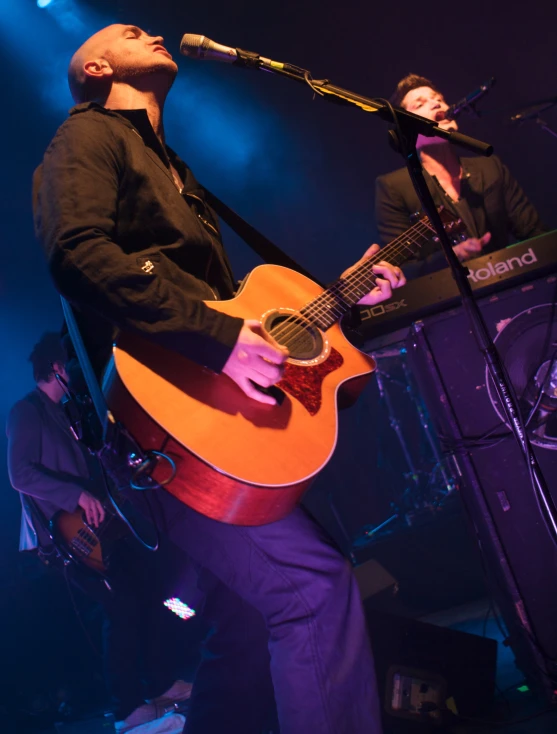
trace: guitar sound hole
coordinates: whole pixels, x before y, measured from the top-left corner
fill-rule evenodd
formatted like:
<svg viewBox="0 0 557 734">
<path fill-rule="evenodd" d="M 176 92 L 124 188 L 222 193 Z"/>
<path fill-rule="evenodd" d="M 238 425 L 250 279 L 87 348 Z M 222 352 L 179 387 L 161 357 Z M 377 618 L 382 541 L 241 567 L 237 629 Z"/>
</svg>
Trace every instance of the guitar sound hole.
<svg viewBox="0 0 557 734">
<path fill-rule="evenodd" d="M 322 335 L 319 330 L 299 314 L 274 312 L 267 315 L 263 325 L 264 329 L 280 344 L 288 348 L 292 359 L 301 360 L 309 360 L 316 359 L 321 354 L 324 347 Z"/>
</svg>

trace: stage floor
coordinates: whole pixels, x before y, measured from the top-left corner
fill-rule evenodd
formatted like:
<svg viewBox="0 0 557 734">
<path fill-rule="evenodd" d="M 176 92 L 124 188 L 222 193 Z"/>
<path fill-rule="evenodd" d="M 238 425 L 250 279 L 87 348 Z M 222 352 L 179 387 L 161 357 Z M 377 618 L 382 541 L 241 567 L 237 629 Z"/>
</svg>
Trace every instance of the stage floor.
<svg viewBox="0 0 557 734">
<path fill-rule="evenodd" d="M 522 692 L 518 690 L 524 682 L 522 675 L 515 665 L 512 651 L 503 644 L 503 637 L 496 620 L 490 610 L 488 600 L 481 600 L 476 602 L 422 617 L 422 621 L 478 635 L 485 635 L 498 641 L 497 678 L 497 690 L 494 708 L 485 721 L 475 721 L 456 723 L 447 728 L 434 730 L 448 734 L 488 734 L 494 731 L 503 731 L 507 734 L 555 734 L 557 730 L 557 710 L 542 713 L 543 705 L 527 690 Z M 84 722 L 80 725 L 74 722 L 71 728 L 28 729 L 14 731 L 0 724 L 2 734 L 25 734 L 30 731 L 39 734 L 97 734 L 97 730 L 90 728 L 92 723 Z M 151 734 L 151 732 L 138 727 L 129 734 Z M 242 734 L 230 721 L 230 728 L 226 730 L 232 734 Z M 113 734 L 110 727 L 98 730 L 99 734 Z M 175 721 L 174 726 L 168 721 L 169 731 L 175 734 L 177 730 Z M 353 734 L 349 732 L 339 732 L 339 734 Z M 392 734 L 387 729 L 383 734 Z"/>
<path fill-rule="evenodd" d="M 422 617 L 423 621 L 476 635 L 485 636 L 497 640 L 497 672 L 496 681 L 497 689 L 493 713 L 486 717 L 486 723 L 476 722 L 457 724 L 448 729 L 447 734 L 488 734 L 494 731 L 503 731 L 507 734 L 555 734 L 557 730 L 557 709 L 542 714 L 543 704 L 536 700 L 529 691 L 522 691 L 517 690 L 524 685 L 524 679 L 520 671 L 516 667 L 512 650 L 503 643 L 503 636 L 487 599 Z"/>
</svg>

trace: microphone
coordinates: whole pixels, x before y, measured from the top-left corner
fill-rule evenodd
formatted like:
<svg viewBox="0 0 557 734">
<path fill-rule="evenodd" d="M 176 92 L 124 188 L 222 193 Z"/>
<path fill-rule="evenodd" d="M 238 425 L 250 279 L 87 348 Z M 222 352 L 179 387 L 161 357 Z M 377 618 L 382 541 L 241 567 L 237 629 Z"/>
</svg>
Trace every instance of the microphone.
<svg viewBox="0 0 557 734">
<path fill-rule="evenodd" d="M 207 38 L 206 36 L 197 34 L 185 34 L 182 38 L 180 46 L 180 53 L 188 57 L 221 61 L 228 63 L 236 63 L 238 58 L 237 49 L 219 44 Z"/>
<path fill-rule="evenodd" d="M 295 79 L 304 80 L 307 75 L 306 71 L 292 64 L 280 62 L 261 56 L 257 53 L 237 48 L 229 47 L 215 42 L 203 35 L 197 34 L 185 34 L 182 38 L 180 46 L 180 54 L 192 58 L 214 60 L 232 64 L 246 68 L 253 68 L 273 72 L 280 72 Z"/>
<path fill-rule="evenodd" d="M 256 53 L 226 46 L 215 42 L 203 35 L 195 34 L 185 34 L 181 40 L 180 49 L 181 54 L 191 58 L 212 60 L 255 68 L 265 67 L 282 68 L 287 65 L 285 65 L 260 56 Z"/>
<path fill-rule="evenodd" d="M 472 105 L 485 95 L 493 86 L 495 83 L 495 77 L 491 77 L 488 81 L 483 84 L 478 88 L 454 104 L 450 105 L 445 115 L 445 119 L 455 119 L 460 114 L 467 109 L 476 112 L 472 107 Z"/>
<path fill-rule="evenodd" d="M 513 123 L 520 123 L 530 119 L 538 118 L 538 115 L 554 106 L 557 102 L 557 97 L 555 97 L 550 99 L 539 101 L 519 110 L 508 118 L 508 122 Z"/>
</svg>

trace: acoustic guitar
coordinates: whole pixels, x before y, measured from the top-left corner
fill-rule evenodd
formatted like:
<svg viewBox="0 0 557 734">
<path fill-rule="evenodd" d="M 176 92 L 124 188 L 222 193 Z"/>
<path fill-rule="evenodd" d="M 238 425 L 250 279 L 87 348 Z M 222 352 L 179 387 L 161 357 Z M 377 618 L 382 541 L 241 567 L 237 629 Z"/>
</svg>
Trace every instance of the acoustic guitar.
<svg viewBox="0 0 557 734">
<path fill-rule="evenodd" d="M 246 396 L 232 380 L 139 337 L 122 333 L 114 347 L 112 367 L 108 372 L 103 389 L 114 418 L 124 423 L 143 449 L 161 451 L 174 461 L 177 472 L 165 489 L 197 511 L 216 520 L 241 525 L 261 525 L 282 518 L 292 510 L 313 479 L 328 462 L 337 443 L 337 406 L 355 401 L 376 366 L 372 359 L 355 348 L 345 337 L 339 323 L 343 315 L 376 285 L 371 266 L 383 259 L 397 266 L 412 256 L 435 234 L 426 216 L 421 218 L 405 233 L 325 289 L 303 275 L 278 265 L 263 265 L 252 270 L 236 297 L 225 301 L 206 302 L 207 307 L 244 319 L 257 319 L 265 331 L 290 351 L 282 379 L 270 391 L 277 399 L 277 405 L 264 405 Z M 454 234 L 462 228 L 444 209 L 441 214 L 447 232 Z M 167 464 L 163 462 L 154 471 L 154 478 L 164 482 Z"/>
</svg>

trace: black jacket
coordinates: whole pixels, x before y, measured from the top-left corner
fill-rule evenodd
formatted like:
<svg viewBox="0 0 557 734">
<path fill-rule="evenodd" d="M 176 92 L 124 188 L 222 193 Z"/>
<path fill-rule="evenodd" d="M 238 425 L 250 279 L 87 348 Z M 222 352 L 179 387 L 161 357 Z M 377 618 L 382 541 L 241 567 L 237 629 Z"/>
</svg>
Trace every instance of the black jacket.
<svg viewBox="0 0 557 734">
<path fill-rule="evenodd" d="M 79 309 L 78 320 L 90 355 L 98 372 L 107 360 L 118 328 L 136 332 L 217 372 L 225 365 L 243 322 L 208 307 L 202 301 L 231 298 L 234 288 L 232 273 L 221 242 L 217 219 L 204 201 L 204 192 L 184 163 L 170 149 L 161 147 L 144 110 L 110 111 L 92 102 L 75 107 L 55 135 L 34 177 L 33 193 L 36 231 L 45 251 L 56 288 Z M 184 191 L 180 194 L 173 180 L 169 158 L 184 180 Z"/>
<path fill-rule="evenodd" d="M 457 217 L 462 217 L 469 237 L 479 237 L 489 231 L 493 237 L 484 249 L 485 254 L 510 245 L 511 236 L 516 240 L 523 240 L 543 233 L 547 228 L 542 224 L 536 211 L 508 169 L 495 155 L 489 158 L 477 157 L 461 158 L 464 175 L 461 192 L 461 202 L 454 204 L 426 171 L 425 177 L 437 207 L 442 205 Z M 413 187 L 408 171 L 404 168 L 376 178 L 376 219 L 382 245 L 387 244 L 411 226 L 410 215 L 421 210 L 421 205 Z M 434 271 L 446 266 L 446 261 L 439 245 L 432 241 L 421 249 L 419 256 L 412 264 L 411 274 L 418 275 Z"/>
</svg>

